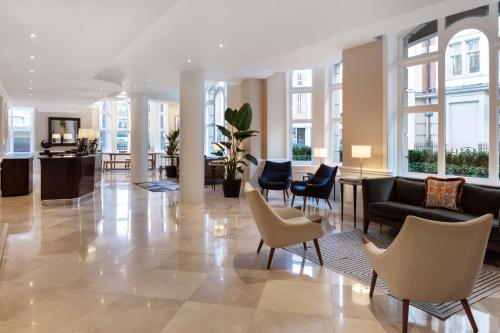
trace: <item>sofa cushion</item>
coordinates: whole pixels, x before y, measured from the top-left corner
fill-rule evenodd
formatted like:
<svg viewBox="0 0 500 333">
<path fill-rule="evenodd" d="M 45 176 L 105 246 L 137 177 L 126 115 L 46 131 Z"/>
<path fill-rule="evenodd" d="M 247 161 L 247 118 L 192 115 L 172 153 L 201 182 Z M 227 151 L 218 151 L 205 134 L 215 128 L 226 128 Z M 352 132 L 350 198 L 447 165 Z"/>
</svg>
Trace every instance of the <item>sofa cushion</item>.
<svg viewBox="0 0 500 333">
<path fill-rule="evenodd" d="M 418 206 L 422 206 L 425 199 L 425 186 L 424 182 L 414 181 L 402 178 L 396 178 L 396 201 L 402 203 Z"/>
<path fill-rule="evenodd" d="M 393 201 L 388 201 L 386 202 L 374 202 L 368 204 L 370 214 L 372 214 L 390 219 L 397 219 L 402 221 L 409 215 L 417 215 L 420 210 L 424 209 L 420 206 L 415 206 Z"/>
<path fill-rule="evenodd" d="M 431 208 L 443 208 L 454 211 L 462 211 L 461 206 L 461 198 L 463 186 L 465 182 L 465 179 L 459 177 L 453 178 L 446 178 L 428 177 L 425 179 L 426 195 L 424 203 L 424 207 Z"/>
<path fill-rule="evenodd" d="M 462 222 L 471 220 L 476 218 L 479 216 L 470 214 L 438 208 L 424 208 L 418 212 L 417 215 L 419 217 L 436 221 L 445 222 Z"/>
<path fill-rule="evenodd" d="M 499 214 L 500 204 L 500 188 L 491 188 L 474 185 L 470 184 L 466 184 L 463 189 L 462 196 L 462 207 L 464 212 L 471 214 L 477 215 L 477 216 L 489 213 L 493 214 L 497 219 Z"/>
</svg>

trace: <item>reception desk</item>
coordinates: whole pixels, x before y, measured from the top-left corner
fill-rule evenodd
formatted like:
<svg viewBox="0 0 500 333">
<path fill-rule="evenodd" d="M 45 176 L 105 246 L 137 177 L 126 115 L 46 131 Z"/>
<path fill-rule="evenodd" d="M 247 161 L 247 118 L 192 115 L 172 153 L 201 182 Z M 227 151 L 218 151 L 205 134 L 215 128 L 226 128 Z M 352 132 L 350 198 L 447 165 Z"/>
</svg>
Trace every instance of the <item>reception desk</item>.
<svg viewBox="0 0 500 333">
<path fill-rule="evenodd" d="M 80 156 L 70 155 L 65 155 L 49 157 L 40 157 L 41 175 L 41 200 L 76 199 L 80 198 L 94 192 L 96 184 L 100 182 L 102 165 L 101 154 L 95 155 Z"/>
</svg>

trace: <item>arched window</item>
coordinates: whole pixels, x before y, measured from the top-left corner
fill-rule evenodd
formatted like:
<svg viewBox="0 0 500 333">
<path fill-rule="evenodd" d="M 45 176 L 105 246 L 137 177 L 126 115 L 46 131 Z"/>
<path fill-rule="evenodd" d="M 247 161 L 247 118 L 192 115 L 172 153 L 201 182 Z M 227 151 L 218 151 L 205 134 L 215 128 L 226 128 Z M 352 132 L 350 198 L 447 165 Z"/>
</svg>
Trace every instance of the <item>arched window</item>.
<svg viewBox="0 0 500 333">
<path fill-rule="evenodd" d="M 221 134 L 216 125 L 224 125 L 224 113 L 226 109 L 227 102 L 226 101 L 227 86 L 225 82 L 208 81 L 206 85 L 206 102 L 205 109 L 206 107 L 205 124 L 205 154 L 207 155 L 211 154 L 215 151 L 214 146 L 214 142 L 218 142 L 222 141 Z"/>
<path fill-rule="evenodd" d="M 446 78 L 445 82 L 446 96 L 446 175 L 456 175 L 460 176 L 484 178 L 488 178 L 489 152 L 488 146 L 489 134 L 489 52 L 488 39 L 485 34 L 476 29 L 465 29 L 455 34 L 450 40 L 447 47 L 445 59 L 446 63 Z"/>
</svg>

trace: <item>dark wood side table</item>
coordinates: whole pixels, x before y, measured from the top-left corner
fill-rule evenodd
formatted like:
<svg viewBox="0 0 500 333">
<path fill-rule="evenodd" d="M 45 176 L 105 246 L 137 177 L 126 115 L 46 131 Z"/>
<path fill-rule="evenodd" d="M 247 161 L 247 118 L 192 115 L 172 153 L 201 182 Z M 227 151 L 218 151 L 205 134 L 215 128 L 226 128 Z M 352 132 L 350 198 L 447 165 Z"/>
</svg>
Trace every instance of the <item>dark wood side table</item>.
<svg viewBox="0 0 500 333">
<path fill-rule="evenodd" d="M 216 186 L 215 182 L 216 180 L 216 168 L 223 168 L 226 166 L 222 163 L 216 163 L 210 162 L 209 165 L 211 167 L 212 175 L 212 187 L 215 192 Z"/>
<path fill-rule="evenodd" d="M 357 197 L 357 188 L 358 186 L 362 186 L 362 178 L 356 177 L 342 177 L 339 179 L 341 194 L 341 221 L 343 221 L 344 205 L 344 187 L 345 185 L 349 185 L 353 186 L 353 202 L 354 206 L 353 210 L 354 220 L 354 228 L 356 228 L 356 219 Z"/>
</svg>

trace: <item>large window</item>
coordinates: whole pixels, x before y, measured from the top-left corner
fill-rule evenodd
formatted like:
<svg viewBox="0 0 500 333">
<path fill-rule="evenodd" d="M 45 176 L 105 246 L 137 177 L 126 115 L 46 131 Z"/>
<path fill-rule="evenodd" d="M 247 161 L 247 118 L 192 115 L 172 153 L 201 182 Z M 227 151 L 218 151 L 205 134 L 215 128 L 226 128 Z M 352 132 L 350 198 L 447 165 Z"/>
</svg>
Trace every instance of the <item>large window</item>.
<svg viewBox="0 0 500 333">
<path fill-rule="evenodd" d="M 10 151 L 15 153 L 22 152 L 32 152 L 33 150 L 32 138 L 33 128 L 33 109 L 11 108 L 9 113 L 10 115 Z"/>
<path fill-rule="evenodd" d="M 112 130 L 111 125 L 112 121 L 111 102 L 101 102 L 99 109 L 99 131 L 100 135 L 99 140 L 100 149 L 104 152 L 112 152 Z"/>
<path fill-rule="evenodd" d="M 330 114 L 331 118 L 332 150 L 332 160 L 336 163 L 342 163 L 342 118 L 343 114 L 342 97 L 342 62 L 332 65 L 329 93 L 330 91 Z"/>
<path fill-rule="evenodd" d="M 116 132 L 116 151 L 129 151 L 130 147 L 129 146 L 129 135 L 130 131 L 129 128 L 130 104 L 127 100 L 126 102 L 117 102 L 117 109 Z"/>
<path fill-rule="evenodd" d="M 499 118 L 500 100 L 497 99 L 496 105 L 490 105 L 490 78 L 498 81 L 499 73 L 492 73 L 489 64 L 490 45 L 494 45 L 494 54 L 500 54 L 498 48 L 500 42 L 496 21 L 488 25 L 496 29 L 480 30 L 471 27 L 488 26 L 485 22 L 494 19 L 488 15 L 489 7 L 484 6 L 447 17 L 444 25 L 427 30 L 435 30 L 432 34 L 420 33 L 421 41 L 414 30 L 400 40 L 402 50 L 399 60 L 399 72 L 402 76 L 400 92 L 400 110 L 402 114 L 400 118 L 401 138 L 399 171 L 405 173 L 436 174 L 442 176 L 459 176 L 477 179 L 486 179 L 490 182 L 499 182 L 499 173 L 491 174 L 490 169 L 499 168 L 499 152 L 489 147 L 498 147 L 498 141 L 491 139 L 500 137 L 500 127 Z M 443 41 L 446 47 L 435 52 L 423 52 L 411 50 L 415 46 L 430 40 L 430 35 Z M 439 89 L 440 83 L 444 93 L 442 97 Z"/>
<path fill-rule="evenodd" d="M 292 161 L 296 162 L 309 163 L 313 160 L 311 151 L 312 143 L 312 121 L 313 99 L 313 71 L 310 69 L 296 70 L 291 72 L 289 85 L 290 97 L 289 99 L 291 124 L 290 129 L 290 146 Z"/>
<path fill-rule="evenodd" d="M 224 113 L 226 109 L 227 101 L 226 103 L 227 90 L 227 86 L 225 82 L 208 81 L 206 84 L 205 105 L 205 154 L 209 155 L 214 153 L 215 149 L 214 143 L 222 141 L 223 137 L 216 125 L 224 125 Z"/>
</svg>

